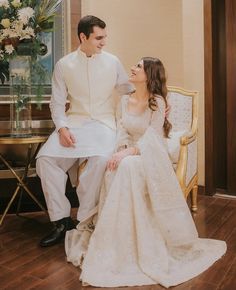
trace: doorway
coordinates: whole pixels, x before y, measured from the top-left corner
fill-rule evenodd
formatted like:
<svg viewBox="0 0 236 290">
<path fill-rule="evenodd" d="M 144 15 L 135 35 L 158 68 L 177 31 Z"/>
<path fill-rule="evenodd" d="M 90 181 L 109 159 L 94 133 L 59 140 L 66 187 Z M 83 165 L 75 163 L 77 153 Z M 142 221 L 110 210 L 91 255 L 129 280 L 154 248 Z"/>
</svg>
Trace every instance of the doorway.
<svg viewBox="0 0 236 290">
<path fill-rule="evenodd" d="M 236 0 L 204 0 L 204 31 L 205 53 L 205 148 L 205 188 L 206 194 L 212 195 L 218 192 L 236 196 L 236 52 Z"/>
</svg>

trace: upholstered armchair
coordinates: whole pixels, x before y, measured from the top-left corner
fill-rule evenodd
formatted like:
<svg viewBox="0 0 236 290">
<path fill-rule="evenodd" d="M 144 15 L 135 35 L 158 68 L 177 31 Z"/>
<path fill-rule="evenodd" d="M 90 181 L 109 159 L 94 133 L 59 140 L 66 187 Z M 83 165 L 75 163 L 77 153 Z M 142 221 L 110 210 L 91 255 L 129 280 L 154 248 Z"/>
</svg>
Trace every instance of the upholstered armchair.
<svg viewBox="0 0 236 290">
<path fill-rule="evenodd" d="M 197 211 L 197 192 L 198 188 L 197 181 L 198 183 L 197 164 L 197 100 L 198 92 L 188 91 L 181 88 L 168 86 L 168 102 L 171 106 L 170 114 L 168 118 L 172 125 L 170 136 L 167 140 L 168 147 L 171 160 L 184 195 L 186 199 L 191 192 L 191 207 L 192 211 Z M 79 182 L 79 176 L 86 165 L 87 159 L 80 164 L 77 173 L 77 186 Z"/>
<path fill-rule="evenodd" d="M 198 108 L 197 103 L 198 92 L 188 91 L 181 88 L 168 86 L 168 101 L 171 106 L 171 110 L 168 118 L 172 125 L 170 137 L 167 141 L 168 145 L 169 153 L 171 159 L 177 176 L 184 195 L 186 199 L 190 193 L 191 195 L 191 208 L 193 212 L 197 210 L 198 173 L 197 160 L 197 128 Z"/>
</svg>

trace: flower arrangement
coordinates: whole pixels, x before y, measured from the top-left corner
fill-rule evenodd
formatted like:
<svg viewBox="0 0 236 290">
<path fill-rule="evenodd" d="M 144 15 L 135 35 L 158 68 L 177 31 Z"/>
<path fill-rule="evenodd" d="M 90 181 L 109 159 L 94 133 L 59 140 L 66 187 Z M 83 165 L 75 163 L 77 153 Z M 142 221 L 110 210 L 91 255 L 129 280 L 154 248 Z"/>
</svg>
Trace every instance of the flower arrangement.
<svg viewBox="0 0 236 290">
<path fill-rule="evenodd" d="M 5 80 L 9 80 L 8 70 L 9 68 L 8 61 L 15 56 L 25 54 L 27 49 L 27 54 L 36 59 L 38 55 L 43 55 L 47 52 L 47 48 L 40 38 L 41 33 L 53 31 L 54 18 L 56 11 L 62 0 L 0 0 L 0 79 L 3 85 Z"/>
<path fill-rule="evenodd" d="M 19 43 L 26 40 L 34 42 L 40 42 L 39 38 L 40 32 L 47 32 L 52 31 L 55 13 L 58 7 L 62 0 L 0 0 L 0 45 L 1 43 L 0 59 L 7 58 L 18 51 L 16 49 Z"/>
</svg>

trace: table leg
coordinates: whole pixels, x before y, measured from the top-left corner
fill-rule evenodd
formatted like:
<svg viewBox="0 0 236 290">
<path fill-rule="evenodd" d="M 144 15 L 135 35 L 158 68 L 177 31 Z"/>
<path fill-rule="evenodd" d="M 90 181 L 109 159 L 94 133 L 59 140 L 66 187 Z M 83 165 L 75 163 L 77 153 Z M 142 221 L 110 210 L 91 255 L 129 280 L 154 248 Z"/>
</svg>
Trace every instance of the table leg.
<svg viewBox="0 0 236 290">
<path fill-rule="evenodd" d="M 9 163 L 3 158 L 1 154 L 0 153 L 0 158 L 3 163 L 8 167 L 11 172 L 15 177 L 18 181 L 19 183 L 8 205 L 4 212 L 4 213 L 0 221 L 0 226 L 6 214 L 10 207 L 10 206 L 14 200 L 20 188 L 23 187 L 24 189 L 37 204 L 48 216 L 48 212 L 47 211 L 42 205 L 31 192 L 28 188 L 24 182 L 16 173 Z"/>
<path fill-rule="evenodd" d="M 32 160 L 31 156 L 32 154 L 32 144 L 29 144 L 27 152 L 27 156 L 25 168 L 24 173 L 22 177 L 22 181 L 26 181 L 27 175 L 28 177 L 28 173 Z M 18 215 L 20 210 L 21 203 L 23 192 L 24 191 L 22 187 L 21 187 L 19 199 L 17 204 L 16 215 Z"/>
</svg>

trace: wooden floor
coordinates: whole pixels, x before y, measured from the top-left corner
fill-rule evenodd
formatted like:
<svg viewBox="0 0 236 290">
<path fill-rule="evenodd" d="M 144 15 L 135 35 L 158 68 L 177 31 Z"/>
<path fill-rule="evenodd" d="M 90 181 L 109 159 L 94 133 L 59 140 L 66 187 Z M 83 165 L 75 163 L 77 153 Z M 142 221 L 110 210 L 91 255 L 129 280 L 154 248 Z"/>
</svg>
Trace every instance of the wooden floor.
<svg viewBox="0 0 236 290">
<path fill-rule="evenodd" d="M 54 290 L 57 289 L 65 290 L 80 289 L 91 290 L 96 288 L 90 287 L 83 287 L 79 281 L 80 271 L 72 265 L 66 262 L 63 243 L 49 248 L 40 248 L 37 243 L 49 228 L 49 223 L 47 217 L 42 213 L 29 213 L 20 218 L 15 215 L 8 215 L 0 229 L 0 289 L 15 289 L 19 290 L 34 289 Z M 204 273 L 193 279 L 176 287 L 172 287 L 173 290 L 214 290 L 218 289 L 231 290 L 236 289 L 236 200 L 204 196 L 199 196 L 199 200 L 198 204 L 199 208 L 198 213 L 194 215 L 194 219 L 201 237 L 207 237 L 225 240 L 228 246 L 228 250 L 225 256 Z M 136 287 L 125 287 L 120 289 L 145 290 L 159 290 L 164 288 L 159 285 L 154 286 Z"/>
</svg>

